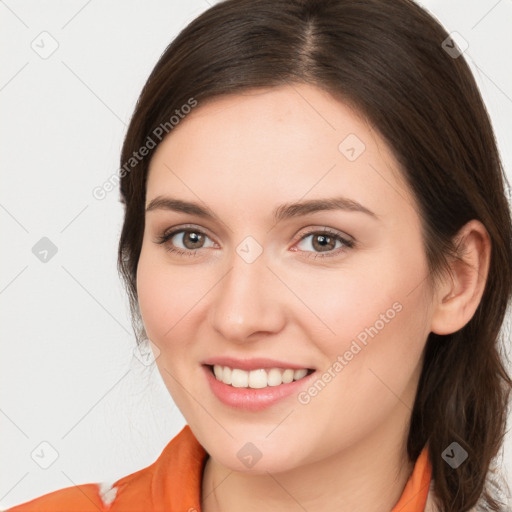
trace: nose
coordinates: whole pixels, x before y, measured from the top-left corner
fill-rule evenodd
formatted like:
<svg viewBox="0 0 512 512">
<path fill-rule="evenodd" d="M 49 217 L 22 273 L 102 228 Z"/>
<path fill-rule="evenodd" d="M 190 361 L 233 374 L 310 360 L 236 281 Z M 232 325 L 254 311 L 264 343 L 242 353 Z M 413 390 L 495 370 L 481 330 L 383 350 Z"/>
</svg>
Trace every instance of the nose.
<svg viewBox="0 0 512 512">
<path fill-rule="evenodd" d="M 267 266 L 263 253 L 257 260 L 251 263 L 244 261 L 238 254 L 234 254 L 231 268 L 224 276 L 216 287 L 209 313 L 209 320 L 213 328 L 225 339 L 240 344 L 256 340 L 271 334 L 277 334 L 283 329 L 286 321 L 285 292 L 281 290 L 282 284 Z"/>
</svg>

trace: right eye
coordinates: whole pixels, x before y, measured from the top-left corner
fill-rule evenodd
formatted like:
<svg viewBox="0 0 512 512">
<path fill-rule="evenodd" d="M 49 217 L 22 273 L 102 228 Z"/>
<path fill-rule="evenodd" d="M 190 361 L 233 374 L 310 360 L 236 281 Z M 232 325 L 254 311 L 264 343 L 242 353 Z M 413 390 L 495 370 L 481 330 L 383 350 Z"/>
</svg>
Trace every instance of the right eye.
<svg viewBox="0 0 512 512">
<path fill-rule="evenodd" d="M 168 252 L 175 253 L 182 255 L 194 256 L 197 252 L 197 249 L 212 247 L 214 243 L 203 231 L 193 228 L 182 229 L 176 229 L 170 232 L 167 232 L 157 238 L 156 244 L 165 244 L 165 247 Z M 205 245 L 206 240 L 210 240 L 211 244 L 206 246 Z"/>
</svg>

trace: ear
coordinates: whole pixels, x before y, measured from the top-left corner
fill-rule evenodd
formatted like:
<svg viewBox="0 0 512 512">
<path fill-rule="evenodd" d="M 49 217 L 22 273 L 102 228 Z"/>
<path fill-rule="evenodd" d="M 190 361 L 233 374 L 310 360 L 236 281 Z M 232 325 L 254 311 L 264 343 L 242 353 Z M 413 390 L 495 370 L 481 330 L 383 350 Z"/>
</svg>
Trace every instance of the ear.
<svg viewBox="0 0 512 512">
<path fill-rule="evenodd" d="M 455 243 L 460 245 L 460 259 L 455 259 L 450 263 L 451 275 L 447 275 L 438 285 L 434 299 L 433 310 L 431 321 L 431 331 L 437 334 L 444 335 L 453 333 L 464 327 L 473 316 L 479 304 L 484 291 L 489 269 L 491 249 L 490 238 L 486 229 L 480 221 L 473 219 L 463 226 L 456 235 Z"/>
</svg>

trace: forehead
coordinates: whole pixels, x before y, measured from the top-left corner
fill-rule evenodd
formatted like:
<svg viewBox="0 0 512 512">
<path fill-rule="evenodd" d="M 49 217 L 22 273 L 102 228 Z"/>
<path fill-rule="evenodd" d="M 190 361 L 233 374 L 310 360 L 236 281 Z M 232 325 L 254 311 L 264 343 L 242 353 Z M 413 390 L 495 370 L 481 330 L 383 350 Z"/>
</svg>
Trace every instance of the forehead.
<svg viewBox="0 0 512 512">
<path fill-rule="evenodd" d="M 244 93 L 215 98 L 197 106 L 177 125 L 158 147 L 151 161 L 147 185 L 147 203 L 155 196 L 168 192 L 191 200 L 204 199 L 209 205 L 222 207 L 228 195 L 233 206 L 238 202 L 240 214 L 262 206 L 262 200 L 278 203 L 297 200 L 305 196 L 309 199 L 324 197 L 338 193 L 368 205 L 371 209 L 384 215 L 397 200 L 412 202 L 400 174 L 399 166 L 391 151 L 375 130 L 360 114 L 325 91 L 310 85 L 295 84 L 284 86 L 252 90 Z"/>
</svg>

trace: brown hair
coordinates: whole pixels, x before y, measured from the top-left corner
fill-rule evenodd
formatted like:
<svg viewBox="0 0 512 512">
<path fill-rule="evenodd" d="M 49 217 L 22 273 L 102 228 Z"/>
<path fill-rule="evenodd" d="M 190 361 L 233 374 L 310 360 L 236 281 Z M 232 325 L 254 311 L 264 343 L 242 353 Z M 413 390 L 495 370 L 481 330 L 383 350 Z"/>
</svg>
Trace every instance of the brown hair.
<svg viewBox="0 0 512 512">
<path fill-rule="evenodd" d="M 220 95 L 240 93 L 251 88 L 305 82 L 319 87 L 352 106 L 369 119 L 393 151 L 416 201 L 423 228 L 423 239 L 430 272 L 427 282 L 432 283 L 447 270 L 448 257 L 458 255 L 453 239 L 461 227 L 473 218 L 482 222 L 491 238 L 491 261 L 484 295 L 472 319 L 461 330 L 449 335 L 430 334 L 426 342 L 424 362 L 412 414 L 407 447 L 412 462 L 427 442 L 435 483 L 436 501 L 443 511 L 466 512 L 482 497 L 488 510 L 501 511 L 500 503 L 490 492 L 491 465 L 503 441 L 512 383 L 499 352 L 500 332 L 512 291 L 512 230 L 510 212 L 504 189 L 505 179 L 488 113 L 464 56 L 449 55 L 441 45 L 449 35 L 435 19 L 411 0 L 228 0 L 212 6 L 183 29 L 160 57 L 141 93 L 125 139 L 121 157 L 122 167 L 158 128 L 193 97 L 200 105 Z M 129 295 L 133 326 L 138 340 L 143 330 L 136 291 L 136 272 L 144 233 L 146 181 L 152 150 L 128 172 L 123 173 L 120 186 L 125 215 L 119 246 L 118 265 Z M 442 460 L 441 454 L 455 440 L 468 452 L 468 459 L 454 470 Z"/>
</svg>

